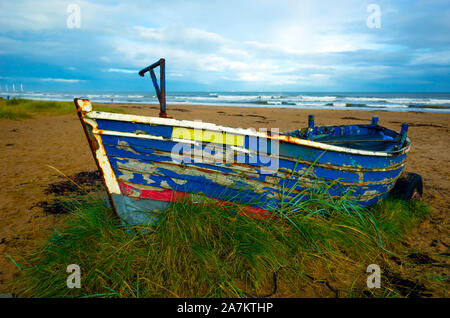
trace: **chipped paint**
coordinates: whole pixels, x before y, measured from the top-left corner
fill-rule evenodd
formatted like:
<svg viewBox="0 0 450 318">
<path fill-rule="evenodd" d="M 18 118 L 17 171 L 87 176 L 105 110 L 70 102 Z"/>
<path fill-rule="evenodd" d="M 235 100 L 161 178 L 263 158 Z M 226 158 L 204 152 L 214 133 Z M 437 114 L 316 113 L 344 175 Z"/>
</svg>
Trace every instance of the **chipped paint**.
<svg viewBox="0 0 450 318">
<path fill-rule="evenodd" d="M 222 173 L 215 168 L 215 166 L 227 167 L 231 168 L 229 172 L 222 174 L 231 174 L 246 178 L 256 177 L 260 176 L 260 169 L 265 168 L 260 166 L 257 167 L 246 164 L 228 163 L 219 163 L 206 160 L 204 163 L 212 163 L 216 164 L 204 169 L 204 170 L 211 174 L 218 174 Z M 265 176 L 265 180 L 295 179 L 301 177 L 302 180 L 307 180 L 310 178 L 309 182 L 313 184 L 318 182 L 323 183 L 327 181 L 321 181 L 314 173 L 314 169 L 308 172 L 311 163 L 307 163 L 304 167 L 294 172 L 291 170 L 284 168 L 280 168 L 278 172 Z M 358 182 L 347 182 L 338 180 L 339 183 L 343 185 L 367 185 L 393 183 L 390 178 L 378 181 L 363 181 L 364 173 L 362 172 L 358 172 L 359 177 Z M 159 155 L 164 156 L 171 157 L 171 164 L 179 165 L 186 157 L 181 155 L 177 156 L 173 156 L 171 153 L 162 151 L 157 151 Z M 316 164 L 316 168 L 331 169 L 336 169 L 336 166 L 326 165 L 322 165 Z M 136 151 L 132 148 L 124 147 L 119 148 L 135 153 Z M 169 165 L 169 162 L 159 162 L 160 167 Z M 186 174 L 189 169 L 194 169 L 194 168 L 183 166 L 183 170 Z M 273 182 L 272 183 L 277 184 L 277 182 Z M 123 160 L 127 160 L 125 157 Z"/>
</svg>

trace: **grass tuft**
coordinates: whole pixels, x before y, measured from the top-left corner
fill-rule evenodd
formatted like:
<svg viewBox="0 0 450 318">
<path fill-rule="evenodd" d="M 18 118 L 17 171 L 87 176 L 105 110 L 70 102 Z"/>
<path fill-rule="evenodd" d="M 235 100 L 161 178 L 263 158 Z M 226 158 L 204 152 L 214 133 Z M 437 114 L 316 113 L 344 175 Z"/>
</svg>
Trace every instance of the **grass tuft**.
<svg viewBox="0 0 450 318">
<path fill-rule="evenodd" d="M 18 98 L 13 98 L 8 100 L 4 99 L 0 99 L 0 120 L 1 118 L 17 120 L 32 118 L 36 114 L 58 115 L 71 114 L 75 114 L 75 107 L 73 102 L 40 101 Z M 94 107 L 98 111 L 106 111 L 120 113 L 125 113 L 122 109 L 104 106 Z"/>
</svg>

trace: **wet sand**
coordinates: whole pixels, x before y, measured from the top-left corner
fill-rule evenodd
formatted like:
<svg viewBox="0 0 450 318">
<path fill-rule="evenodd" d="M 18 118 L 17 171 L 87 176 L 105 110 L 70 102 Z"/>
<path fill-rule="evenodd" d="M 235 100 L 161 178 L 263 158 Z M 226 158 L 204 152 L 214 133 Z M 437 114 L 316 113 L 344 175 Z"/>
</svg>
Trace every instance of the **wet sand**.
<svg viewBox="0 0 450 318">
<path fill-rule="evenodd" d="M 53 167 L 67 175 L 96 170 L 96 166 L 75 111 L 73 115 L 48 117 L 42 116 L 22 121 L 0 120 L 0 209 L 0 293 L 8 292 L 7 283 L 20 273 L 6 255 L 10 256 L 14 259 L 33 251 L 35 247 L 34 243 L 48 236 L 52 229 L 63 221 L 66 215 L 45 213 L 40 202 L 48 200 L 51 195 L 45 192 L 49 184 L 64 180 Z M 423 223 L 413 232 L 408 240 L 409 249 L 419 250 L 429 255 L 448 254 L 450 243 L 449 235 L 450 189 L 449 159 L 450 135 L 449 130 L 450 114 L 432 113 L 414 113 L 375 111 L 278 109 L 264 108 L 179 105 L 168 105 L 168 115 L 176 119 L 199 120 L 236 127 L 271 128 L 278 128 L 282 131 L 301 128 L 307 125 L 308 114 L 314 114 L 316 125 L 369 123 L 372 116 L 378 116 L 380 125 L 399 131 L 402 121 L 410 124 L 408 135 L 412 142 L 405 170 L 421 174 L 424 181 L 424 198 L 432 208 L 433 217 Z M 159 112 L 158 106 L 113 104 L 133 114 L 157 116 Z M 448 277 L 449 272 L 447 267 L 441 274 Z"/>
</svg>

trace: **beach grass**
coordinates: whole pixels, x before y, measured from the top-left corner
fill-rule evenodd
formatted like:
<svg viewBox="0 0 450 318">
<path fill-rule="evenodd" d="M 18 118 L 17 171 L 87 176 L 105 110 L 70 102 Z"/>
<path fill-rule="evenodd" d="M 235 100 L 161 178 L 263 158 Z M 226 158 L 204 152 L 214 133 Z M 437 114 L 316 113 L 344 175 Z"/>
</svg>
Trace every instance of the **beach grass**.
<svg viewBox="0 0 450 318">
<path fill-rule="evenodd" d="M 37 114 L 55 115 L 74 114 L 75 112 L 75 107 L 73 103 L 74 102 L 41 101 L 17 98 L 7 99 L 0 98 L 0 119 L 4 118 L 6 119 L 19 120 L 31 118 Z M 100 111 L 104 111 L 120 113 L 125 113 L 122 109 L 104 106 L 94 106 L 94 109 Z"/>
<path fill-rule="evenodd" d="M 411 229 L 431 214 L 423 202 L 409 203 L 388 199 L 368 209 L 357 206 L 347 198 L 331 199 L 322 191 L 316 191 L 309 200 L 301 201 L 301 212 L 298 205 L 291 205 L 266 219 L 255 219 L 241 213 L 243 207 L 235 204 L 221 205 L 210 198 L 194 205 L 190 197 L 172 204 L 161 216 L 160 222 L 155 226 L 138 226 L 130 233 L 108 207 L 99 199 L 75 199 L 70 205 L 72 210 L 65 226 L 58 229 L 30 255 L 12 260 L 22 273 L 10 285 L 17 297 L 271 297 L 294 297 L 310 289 L 312 297 L 392 297 L 407 296 L 387 280 L 383 281 L 382 289 L 370 290 L 366 287 L 366 269 L 369 264 L 379 264 L 387 274 L 391 271 L 390 258 L 403 258 L 399 244 Z M 67 288 L 66 281 L 69 274 L 65 271 L 69 264 L 78 264 L 81 270 L 81 288 Z"/>
</svg>

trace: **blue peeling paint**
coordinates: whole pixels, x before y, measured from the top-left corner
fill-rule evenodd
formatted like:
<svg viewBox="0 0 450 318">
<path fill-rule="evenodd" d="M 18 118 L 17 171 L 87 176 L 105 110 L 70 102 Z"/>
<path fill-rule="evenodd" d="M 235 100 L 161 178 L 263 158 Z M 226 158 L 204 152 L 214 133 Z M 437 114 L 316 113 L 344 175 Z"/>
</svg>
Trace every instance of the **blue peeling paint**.
<svg viewBox="0 0 450 318">
<path fill-rule="evenodd" d="M 266 209 L 279 207 L 281 198 L 284 193 L 285 200 L 290 200 L 301 192 L 312 190 L 311 186 L 318 182 L 334 183 L 329 188 L 329 196 L 341 196 L 349 192 L 354 199 L 364 206 L 370 206 L 386 196 L 403 169 L 406 153 L 392 156 L 371 156 L 324 150 L 286 142 L 279 143 L 278 167 L 270 174 L 263 173 L 263 168 L 272 167 L 270 154 L 275 155 L 275 148 L 265 138 L 244 136 L 244 147 L 251 150 L 261 150 L 258 157 L 242 153 L 235 153 L 235 162 L 231 163 L 224 162 L 214 163 L 192 161 L 190 156 L 180 162 L 175 162 L 171 156 L 172 149 L 179 144 L 171 141 L 172 126 L 153 125 L 107 120 L 98 120 L 99 128 L 104 130 L 161 136 L 168 139 L 161 140 L 116 136 L 102 135 L 102 140 L 109 160 L 118 180 L 139 189 L 139 185 L 204 195 L 223 200 L 235 201 Z M 300 137 L 323 142 L 330 140 L 335 143 L 336 138 L 355 138 L 360 135 L 365 136 L 365 143 L 370 146 L 380 138 L 389 142 L 403 136 L 374 124 L 370 125 L 335 126 L 315 126 L 312 119 L 309 130 L 298 130 L 291 132 L 291 136 Z M 154 207 L 165 208 L 167 203 L 162 204 L 154 200 L 144 200 L 123 196 L 113 197 L 122 217 L 132 224 L 147 222 L 155 217 L 152 213 Z M 179 153 L 188 152 L 205 153 L 212 145 L 204 143 L 201 147 L 186 143 Z M 226 186 L 217 182 L 219 177 L 229 181 Z M 227 149 L 222 145 L 216 145 L 220 153 Z M 287 194 L 289 188 L 295 188 L 296 192 Z M 385 150 L 389 150 L 396 145 L 391 143 Z M 183 169 L 174 170 L 173 165 L 177 165 Z M 139 214 L 137 210 L 144 210 L 143 214 Z M 306 195 L 300 199 L 307 199 Z"/>
</svg>

